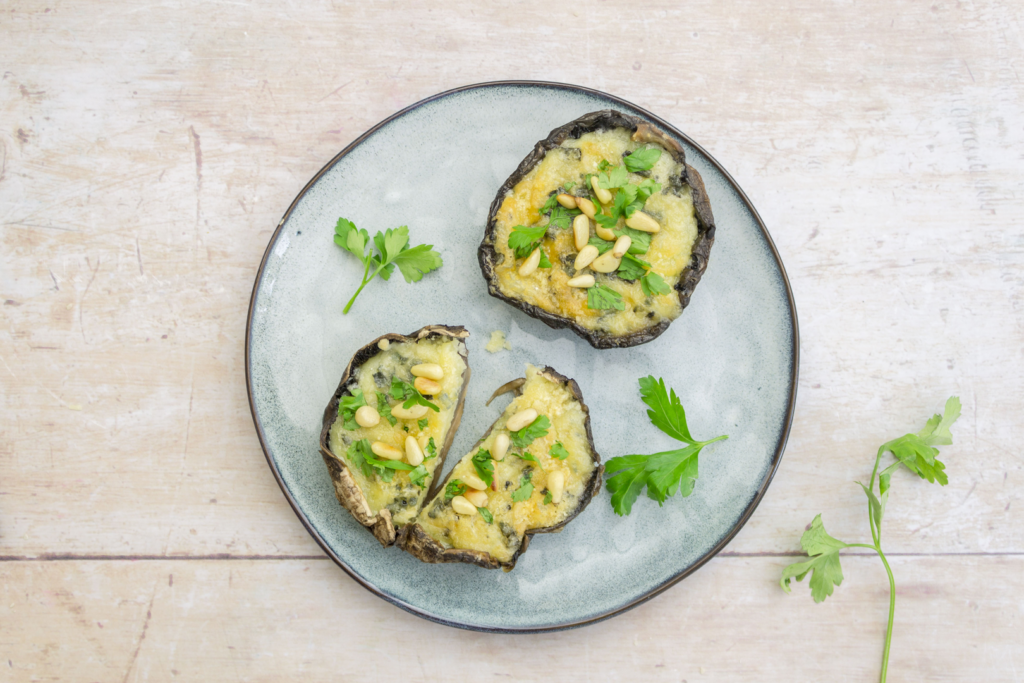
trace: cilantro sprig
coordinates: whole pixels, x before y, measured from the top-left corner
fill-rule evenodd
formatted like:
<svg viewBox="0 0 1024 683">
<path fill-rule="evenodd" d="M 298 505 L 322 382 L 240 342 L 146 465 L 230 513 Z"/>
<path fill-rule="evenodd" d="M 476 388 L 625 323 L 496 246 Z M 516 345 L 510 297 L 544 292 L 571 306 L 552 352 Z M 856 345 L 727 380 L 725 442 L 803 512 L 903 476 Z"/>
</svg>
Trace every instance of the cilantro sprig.
<svg viewBox="0 0 1024 683">
<path fill-rule="evenodd" d="M 407 283 L 419 282 L 425 274 L 439 268 L 444 264 L 440 254 L 433 250 L 433 245 L 409 246 L 408 226 L 403 226 L 376 233 L 371 240 L 366 229 L 358 229 L 349 219 L 339 218 L 335 228 L 334 242 L 340 247 L 357 257 L 364 265 L 364 272 L 361 284 L 343 310 L 346 315 L 364 287 L 378 275 L 387 281 L 397 265 Z"/>
<path fill-rule="evenodd" d="M 843 580 L 839 552 L 846 548 L 865 548 L 877 553 L 887 572 L 889 583 L 889 613 L 880 676 L 881 683 L 886 681 L 894 618 L 896 591 L 893 573 L 880 544 L 881 528 L 891 484 L 891 478 L 895 471 L 904 467 L 931 483 L 948 484 L 944 463 L 937 459 L 939 445 L 949 445 L 953 442 L 950 428 L 960 415 L 961 404 L 957 396 L 947 399 L 942 415 L 936 414 L 926 422 L 925 428 L 915 434 L 908 434 L 885 443 L 878 449 L 869 485 L 858 482 L 868 499 L 868 515 L 873 544 L 846 543 L 831 536 L 826 532 L 819 512 L 800 539 L 801 545 L 808 556 L 807 560 L 789 565 L 783 571 L 779 584 L 789 593 L 791 578 L 801 582 L 810 572 L 809 585 L 814 602 L 823 602 Z M 894 462 L 879 472 L 882 456 L 888 452 L 894 456 Z M 875 486 L 876 478 L 878 482 L 877 495 Z"/>
<path fill-rule="evenodd" d="M 664 380 L 649 376 L 639 379 L 642 401 L 650 407 L 647 413 L 653 425 L 671 437 L 688 445 L 684 448 L 647 455 L 627 455 L 613 458 L 606 463 L 606 486 L 611 494 L 611 503 L 616 513 L 621 516 L 630 514 L 633 504 L 646 485 L 648 497 L 661 504 L 678 491 L 683 498 L 692 494 L 698 474 L 698 457 L 704 446 L 728 438 L 725 434 L 703 442 L 693 439 L 688 429 L 684 409 L 674 391 L 666 388 Z"/>
</svg>

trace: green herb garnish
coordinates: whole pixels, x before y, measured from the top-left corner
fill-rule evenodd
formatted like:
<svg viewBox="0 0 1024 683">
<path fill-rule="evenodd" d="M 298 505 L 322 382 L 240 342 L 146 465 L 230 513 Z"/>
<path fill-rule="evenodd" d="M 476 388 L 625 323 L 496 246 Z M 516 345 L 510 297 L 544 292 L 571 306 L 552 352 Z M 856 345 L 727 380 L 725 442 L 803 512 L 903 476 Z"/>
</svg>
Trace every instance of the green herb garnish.
<svg viewBox="0 0 1024 683">
<path fill-rule="evenodd" d="M 612 227 L 613 231 L 617 238 L 627 234 L 631 239 L 631 246 L 627 253 L 634 254 L 645 254 L 649 249 L 651 240 L 653 235 L 624 226 L 623 228 Z"/>
<path fill-rule="evenodd" d="M 458 479 L 451 479 L 446 486 L 444 496 L 446 503 L 456 496 L 464 494 L 467 491 L 468 487 L 465 483 Z"/>
<path fill-rule="evenodd" d="M 533 492 L 534 486 L 531 480 L 531 473 L 528 471 L 523 474 L 521 479 L 519 488 L 512 494 L 511 498 L 513 502 L 521 502 L 529 499 Z"/>
<path fill-rule="evenodd" d="M 417 421 L 418 429 L 422 430 L 427 428 L 429 422 L 428 418 L 424 418 Z"/>
<path fill-rule="evenodd" d="M 641 278 L 641 288 L 644 294 L 648 296 L 655 296 L 667 294 L 671 292 L 671 288 L 657 272 L 650 271 Z"/>
<path fill-rule="evenodd" d="M 388 229 L 385 233 L 377 232 L 371 240 L 367 231 L 358 229 L 352 222 L 344 218 L 339 218 L 335 228 L 334 243 L 357 257 L 364 265 L 364 272 L 361 284 L 343 310 L 346 315 L 363 288 L 379 274 L 383 280 L 388 280 L 397 264 L 407 283 L 417 282 L 422 279 L 423 275 L 439 268 L 444 264 L 439 253 L 433 250 L 433 245 L 421 245 L 409 247 L 408 227 L 404 226 L 394 229 Z"/>
<path fill-rule="evenodd" d="M 543 501 L 543 504 L 547 505 L 552 503 L 553 497 L 551 492 L 547 491 L 545 494 Z"/>
<path fill-rule="evenodd" d="M 527 451 L 512 451 L 512 454 L 521 459 L 525 461 L 529 461 L 534 463 L 541 467 L 539 461 L 532 454 Z"/>
<path fill-rule="evenodd" d="M 480 478 L 490 487 L 493 483 L 494 464 L 489 451 L 485 449 L 480 449 L 472 457 L 472 462 Z"/>
<path fill-rule="evenodd" d="M 607 241 L 597 236 L 593 236 L 589 238 L 588 244 L 596 246 L 598 248 L 599 254 L 603 254 L 614 247 L 614 242 Z"/>
<path fill-rule="evenodd" d="M 508 239 L 508 247 L 514 251 L 516 258 L 526 258 L 533 250 L 539 246 L 541 241 L 545 235 L 547 230 L 548 225 L 541 225 L 530 227 L 518 225 L 512 229 Z"/>
<path fill-rule="evenodd" d="M 549 449 L 549 454 L 553 457 L 560 460 L 565 460 L 569 456 L 569 452 L 566 449 L 561 442 L 557 442 Z"/>
<path fill-rule="evenodd" d="M 382 393 L 377 393 L 377 410 L 381 417 L 389 422 L 393 427 L 397 422 L 397 418 L 392 415 L 390 405 L 387 400 L 387 395 Z"/>
<path fill-rule="evenodd" d="M 624 166 L 614 166 L 606 173 L 600 174 L 598 182 L 599 187 L 610 190 L 619 188 L 628 183 L 628 172 Z"/>
<path fill-rule="evenodd" d="M 548 226 L 553 226 L 562 229 L 569 229 L 569 228 L 574 217 L 583 213 L 577 209 L 569 209 L 558 204 L 552 209 Z"/>
<path fill-rule="evenodd" d="M 547 434 L 551 424 L 548 418 L 544 415 L 540 415 L 527 426 L 517 431 L 510 432 L 511 440 L 514 445 L 519 448 L 524 449 L 530 445 L 535 439 L 543 437 Z"/>
<path fill-rule="evenodd" d="M 422 489 L 426 487 L 426 478 L 429 473 L 423 464 L 421 464 L 414 468 L 409 474 L 410 482 Z"/>
<path fill-rule="evenodd" d="M 429 401 L 417 390 L 413 384 L 401 380 L 396 377 L 392 377 L 392 384 L 390 390 L 390 394 L 392 398 L 399 401 L 403 401 L 403 408 L 408 409 L 415 405 L 423 405 L 438 413 L 440 407 Z"/>
<path fill-rule="evenodd" d="M 437 451 L 435 443 L 433 437 L 429 437 L 426 449 L 425 461 L 433 458 L 437 456 Z"/>
<path fill-rule="evenodd" d="M 883 444 L 878 450 L 869 485 L 860 484 L 868 499 L 868 515 L 873 544 L 852 543 L 848 544 L 831 537 L 825 530 L 819 513 L 814 519 L 809 529 L 803 533 L 800 542 L 809 559 L 785 567 L 779 584 L 789 593 L 791 578 L 801 581 L 810 572 L 809 584 L 814 602 L 822 602 L 833 593 L 834 587 L 841 584 L 843 576 L 838 552 L 845 548 L 864 548 L 876 552 L 884 565 L 889 581 L 889 614 L 881 667 L 880 682 L 886 681 L 894 618 L 896 591 L 893 573 L 880 545 L 881 527 L 893 474 L 901 465 L 931 483 L 948 484 L 944 464 L 937 459 L 939 445 L 948 445 L 952 443 L 950 428 L 960 415 L 962 406 L 956 396 L 947 399 L 942 416 L 936 413 L 917 434 L 908 434 Z M 892 453 L 896 461 L 879 473 L 880 461 L 885 452 Z M 878 481 L 877 496 L 875 492 L 876 474 Z"/>
<path fill-rule="evenodd" d="M 483 507 L 478 507 L 477 510 L 481 517 L 489 524 L 493 524 L 493 516 L 491 512 L 487 508 Z"/>
<path fill-rule="evenodd" d="M 619 293 L 605 285 L 601 284 L 597 284 L 587 290 L 587 307 L 593 310 L 614 309 L 622 311 L 625 307 L 622 297 Z"/>
<path fill-rule="evenodd" d="M 685 412 L 674 390 L 667 390 L 663 380 L 649 376 L 639 379 L 642 401 L 649 406 L 648 417 L 656 427 L 673 438 L 689 445 L 684 448 L 647 455 L 629 455 L 613 458 L 606 463 L 606 486 L 610 493 L 613 508 L 620 516 L 630 514 L 632 505 L 645 485 L 649 497 L 661 504 L 678 490 L 683 498 L 691 494 L 698 475 L 698 455 L 705 446 L 728 437 L 723 435 L 700 443 L 691 437 L 686 423 Z"/>
<path fill-rule="evenodd" d="M 343 425 L 346 430 L 355 430 L 359 428 L 358 424 L 355 420 L 355 412 L 361 407 L 367 405 L 364 397 L 363 392 L 360 388 L 354 388 L 349 395 L 344 396 L 340 399 L 338 407 L 339 411 L 339 415 L 343 421 Z"/>
<path fill-rule="evenodd" d="M 629 155 L 624 158 L 625 167 L 631 172 L 636 172 L 650 170 L 661 157 L 661 150 L 655 148 L 645 147 L 634 151 Z"/>
<path fill-rule="evenodd" d="M 645 276 L 652 265 L 642 260 L 626 252 L 620 262 L 619 267 L 615 273 L 621 278 L 628 281 L 634 281 Z"/>
</svg>

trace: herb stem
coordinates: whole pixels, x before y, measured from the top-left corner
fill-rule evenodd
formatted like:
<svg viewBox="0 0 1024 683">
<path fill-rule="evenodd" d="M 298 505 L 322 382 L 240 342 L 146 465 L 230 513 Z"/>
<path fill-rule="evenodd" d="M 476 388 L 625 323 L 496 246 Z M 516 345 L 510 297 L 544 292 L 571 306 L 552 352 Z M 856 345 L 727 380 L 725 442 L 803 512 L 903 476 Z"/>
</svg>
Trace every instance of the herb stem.
<svg viewBox="0 0 1024 683">
<path fill-rule="evenodd" d="M 375 272 L 373 276 L 367 277 L 370 266 L 370 260 L 366 261 L 363 278 L 361 284 L 343 310 L 343 314 L 347 314 L 352 306 L 355 300 L 366 285 L 376 276 L 377 272 Z"/>
<path fill-rule="evenodd" d="M 847 544 L 847 547 L 867 548 L 876 552 L 883 563 L 887 573 L 890 587 L 890 599 L 888 620 L 885 644 L 884 646 L 880 679 L 880 683 L 885 683 L 887 675 L 887 671 L 894 620 L 895 602 L 895 583 L 893 574 L 885 556 L 879 545 L 857 544 Z"/>
</svg>

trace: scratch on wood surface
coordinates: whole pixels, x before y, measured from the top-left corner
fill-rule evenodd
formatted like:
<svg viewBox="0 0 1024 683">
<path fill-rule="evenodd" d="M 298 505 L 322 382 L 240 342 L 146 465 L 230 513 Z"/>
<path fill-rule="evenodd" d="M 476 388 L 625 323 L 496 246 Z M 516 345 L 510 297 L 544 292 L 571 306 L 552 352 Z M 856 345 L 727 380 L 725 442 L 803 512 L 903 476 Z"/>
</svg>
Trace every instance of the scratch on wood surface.
<svg viewBox="0 0 1024 683">
<path fill-rule="evenodd" d="M 152 608 L 156 592 L 155 588 L 147 609 L 146 616 L 138 642 L 133 653 L 127 669 L 121 683 L 126 683 L 136 661 L 143 642 L 145 639 L 149 623 L 152 616 Z"/>
<path fill-rule="evenodd" d="M 198 258 L 199 236 L 199 229 L 201 213 L 202 168 L 202 154 L 200 141 L 200 137 L 195 131 L 194 126 L 190 125 L 189 132 L 193 145 L 195 162 L 196 182 L 196 219 L 195 217 L 196 258 Z"/>
<path fill-rule="evenodd" d="M 56 291 L 60 291 L 59 283 L 58 282 L 54 274 L 51 269 L 48 268 L 49 273 L 55 285 L 55 289 Z"/>
<path fill-rule="evenodd" d="M 0 183 L 4 180 L 5 176 L 7 155 L 6 145 L 3 140 L 0 140 L 0 154 L 3 154 L 0 157 Z"/>
<path fill-rule="evenodd" d="M 101 263 L 98 256 L 95 268 L 92 268 L 89 258 L 87 256 L 86 261 L 87 265 L 92 269 L 92 274 L 82 295 L 79 301 L 79 312 L 80 328 L 83 340 L 87 342 L 84 332 L 83 313 L 84 305 L 83 307 L 84 300 L 96 276 Z"/>
<path fill-rule="evenodd" d="M 331 96 L 335 94 L 345 87 L 354 81 L 350 80 L 337 88 L 323 97 L 318 102 L 322 102 Z"/>
<path fill-rule="evenodd" d="M 144 272 L 143 265 L 141 257 L 141 251 L 138 236 L 137 234 L 135 239 L 136 247 L 136 251 L 140 275 L 144 277 Z"/>
</svg>

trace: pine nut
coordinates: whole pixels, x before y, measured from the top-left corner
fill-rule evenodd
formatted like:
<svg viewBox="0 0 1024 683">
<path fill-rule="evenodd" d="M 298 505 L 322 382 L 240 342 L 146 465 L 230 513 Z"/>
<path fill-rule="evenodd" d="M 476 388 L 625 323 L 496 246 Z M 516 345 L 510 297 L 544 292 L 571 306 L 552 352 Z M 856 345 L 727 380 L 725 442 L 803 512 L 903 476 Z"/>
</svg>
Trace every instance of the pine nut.
<svg viewBox="0 0 1024 683">
<path fill-rule="evenodd" d="M 599 225 L 596 228 L 596 232 L 599 237 L 604 240 L 613 242 L 616 240 L 616 236 L 614 232 L 610 229 Z"/>
<path fill-rule="evenodd" d="M 595 279 L 593 275 L 589 274 L 583 274 L 585 275 L 580 275 L 568 280 L 567 284 L 569 287 L 578 288 L 589 288 L 595 286 Z"/>
<path fill-rule="evenodd" d="M 459 478 L 466 484 L 466 485 L 475 490 L 482 491 L 487 488 L 487 484 L 475 474 L 467 474 Z"/>
<path fill-rule="evenodd" d="M 607 204 L 611 202 L 613 197 L 610 191 L 599 186 L 598 181 L 598 176 L 591 176 L 591 185 L 596 196 L 602 204 Z"/>
<path fill-rule="evenodd" d="M 433 396 L 439 394 L 442 389 L 441 385 L 437 382 L 431 379 L 424 377 L 417 377 L 414 381 L 413 385 L 421 394 Z"/>
<path fill-rule="evenodd" d="M 568 194 L 563 193 L 556 196 L 559 204 L 566 208 L 571 209 L 577 209 L 577 201 L 575 197 Z"/>
<path fill-rule="evenodd" d="M 576 201 L 578 208 L 589 218 L 593 220 L 596 214 L 596 208 L 590 200 L 586 198 L 581 198 L 577 197 Z"/>
<path fill-rule="evenodd" d="M 621 262 L 621 259 L 614 256 L 612 252 L 608 252 L 598 257 L 590 266 L 595 272 L 604 273 L 611 273 L 618 269 Z"/>
<path fill-rule="evenodd" d="M 423 377 L 433 380 L 440 380 L 445 376 L 442 367 L 437 364 L 430 363 L 428 364 L 420 364 L 414 365 L 411 369 L 412 376 Z"/>
<path fill-rule="evenodd" d="M 580 250 L 574 262 L 574 268 L 579 271 L 585 268 L 596 259 L 599 254 L 599 250 L 596 246 L 588 244 Z"/>
<path fill-rule="evenodd" d="M 417 443 L 420 448 L 420 450 L 425 452 L 427 448 L 429 442 L 430 436 L 425 433 L 421 433 L 417 440 Z"/>
<path fill-rule="evenodd" d="M 580 214 L 574 219 L 572 224 L 575 244 L 577 251 L 581 250 L 587 245 L 590 235 L 590 220 L 586 215 Z"/>
<path fill-rule="evenodd" d="M 392 415 L 400 419 L 413 420 L 417 420 L 423 418 L 427 413 L 429 409 L 425 406 L 417 404 L 408 409 L 404 408 L 402 402 L 391 407 L 391 411 Z"/>
<path fill-rule="evenodd" d="M 424 455 L 420 447 L 415 438 L 411 436 L 407 436 L 405 440 L 405 448 L 406 460 L 410 465 L 417 466 L 421 464 L 424 459 Z"/>
<path fill-rule="evenodd" d="M 472 515 L 477 514 L 477 509 L 466 497 L 459 495 L 461 496 L 455 496 L 451 501 L 451 506 L 455 512 L 461 515 Z"/>
<path fill-rule="evenodd" d="M 376 441 L 371 444 L 371 449 L 374 454 L 381 458 L 392 460 L 401 460 L 403 456 L 402 451 L 381 441 Z"/>
<path fill-rule="evenodd" d="M 488 496 L 485 491 L 469 491 L 463 495 L 471 504 L 478 508 L 487 506 Z"/>
<path fill-rule="evenodd" d="M 519 269 L 519 275 L 524 276 L 528 276 L 537 270 L 540 262 L 540 248 L 538 247 L 532 252 Z"/>
<path fill-rule="evenodd" d="M 383 351 L 389 350 L 390 345 L 390 341 L 387 339 L 381 339 L 378 343 L 378 348 Z"/>
<path fill-rule="evenodd" d="M 616 240 L 611 252 L 614 257 L 621 258 L 627 253 L 631 245 L 631 238 L 627 235 L 622 235 Z"/>
<path fill-rule="evenodd" d="M 355 415 L 355 420 L 358 425 L 365 428 L 371 428 L 376 426 L 380 421 L 380 416 L 377 410 L 371 406 L 365 405 L 356 410 Z"/>
<path fill-rule="evenodd" d="M 538 416 L 537 411 L 532 408 L 528 408 L 518 412 L 508 419 L 506 426 L 509 431 L 519 431 L 532 423 Z"/>
<path fill-rule="evenodd" d="M 510 439 L 507 433 L 499 433 L 496 437 L 493 443 L 492 452 L 492 459 L 499 461 L 503 460 L 508 450 L 510 443 Z"/>
<path fill-rule="evenodd" d="M 660 231 L 661 226 L 653 217 L 641 211 L 635 211 L 625 222 L 628 227 L 648 233 L 656 233 Z"/>
<path fill-rule="evenodd" d="M 564 472 L 557 470 L 548 474 L 547 481 L 547 487 L 552 496 L 552 502 L 556 504 L 561 501 L 564 489 L 565 479 Z"/>
</svg>

